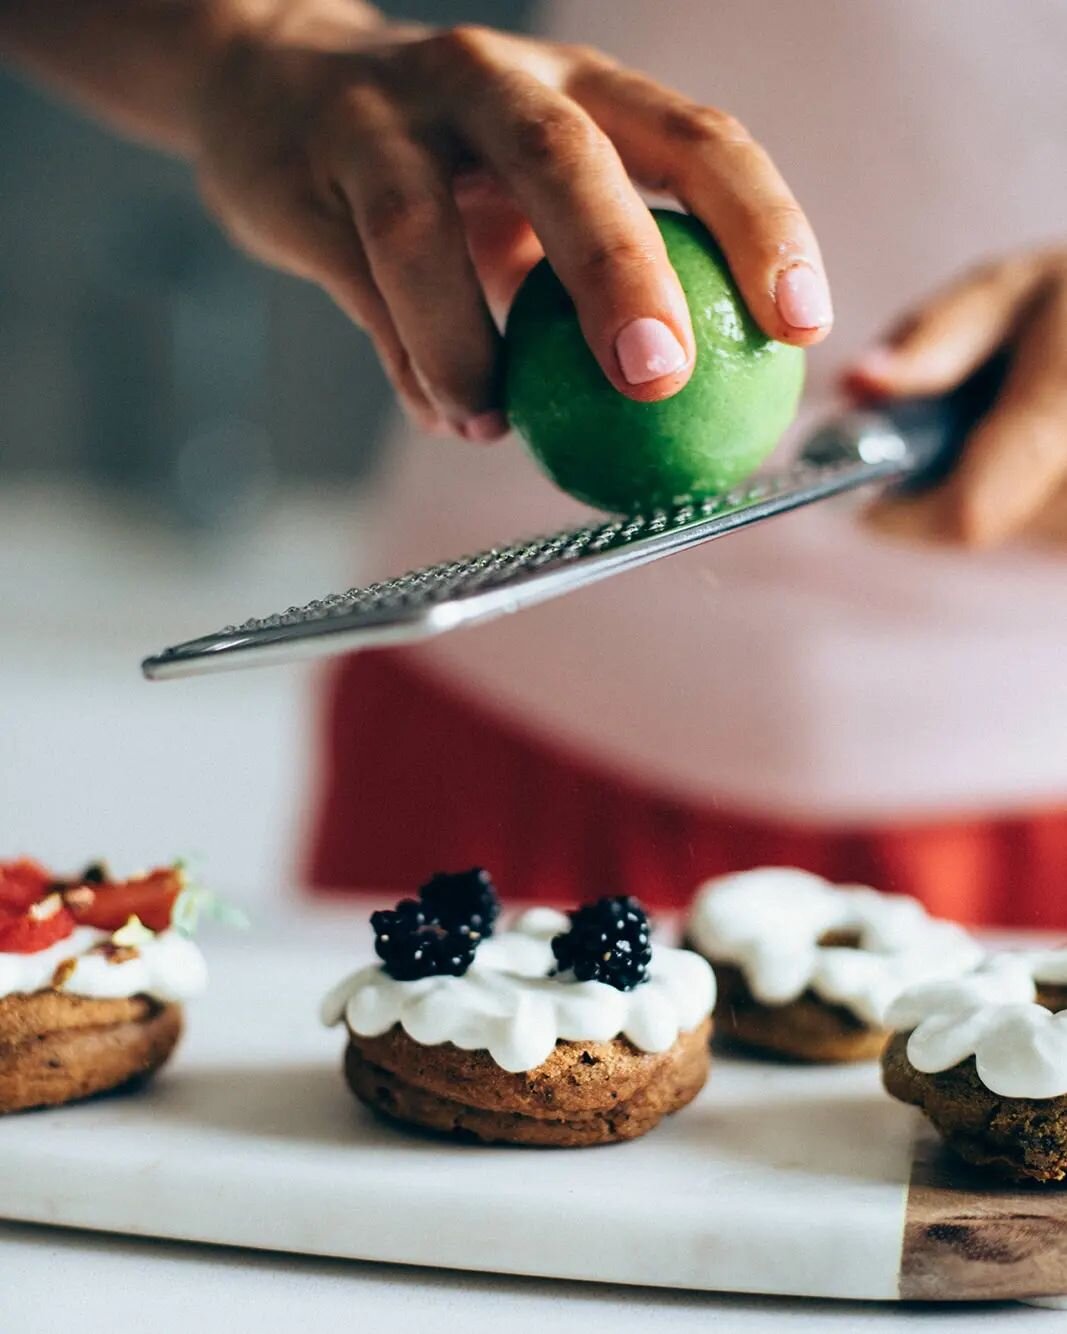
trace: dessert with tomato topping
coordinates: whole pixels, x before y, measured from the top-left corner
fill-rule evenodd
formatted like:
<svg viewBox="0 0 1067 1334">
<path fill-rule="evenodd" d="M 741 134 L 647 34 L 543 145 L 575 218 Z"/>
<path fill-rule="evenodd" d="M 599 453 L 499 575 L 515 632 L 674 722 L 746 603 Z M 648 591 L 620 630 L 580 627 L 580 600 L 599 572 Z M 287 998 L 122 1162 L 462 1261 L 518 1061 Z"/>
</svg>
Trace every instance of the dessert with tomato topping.
<svg viewBox="0 0 1067 1334">
<path fill-rule="evenodd" d="M 74 878 L 59 877 L 35 860 L 0 861 L 0 1113 L 70 1102 L 146 1078 L 162 1065 L 172 1053 L 182 1030 L 182 1002 L 201 992 L 207 980 L 203 955 L 186 930 L 197 907 L 181 865 L 161 868 L 123 880 L 113 878 L 102 864 L 92 864 Z"/>
</svg>

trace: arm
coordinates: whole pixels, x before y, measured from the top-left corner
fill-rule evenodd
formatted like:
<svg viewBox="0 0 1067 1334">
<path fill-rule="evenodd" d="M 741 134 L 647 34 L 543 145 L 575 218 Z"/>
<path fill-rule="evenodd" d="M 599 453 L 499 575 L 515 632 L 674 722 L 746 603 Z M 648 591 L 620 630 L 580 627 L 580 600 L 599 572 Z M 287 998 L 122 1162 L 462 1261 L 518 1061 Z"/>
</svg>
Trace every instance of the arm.
<svg viewBox="0 0 1067 1334">
<path fill-rule="evenodd" d="M 605 375 L 619 392 L 646 402 L 678 392 L 692 372 L 696 352 L 686 303 L 659 234 L 634 183 L 673 194 L 715 232 L 756 321 L 773 337 L 805 346 L 825 337 L 833 317 L 825 274 L 812 228 L 765 152 L 730 115 L 695 103 L 592 50 L 465 27 L 440 32 L 387 24 L 371 7 L 351 0 L 0 0 L 0 44 L 34 72 L 127 131 L 186 155 L 195 165 L 206 201 L 239 244 L 268 263 L 319 283 L 371 337 L 401 399 L 423 424 L 484 441 L 502 434 L 499 315 L 526 269 L 545 252 L 575 302 L 586 338 Z"/>
<path fill-rule="evenodd" d="M 9 0 L 0 0 L 0 51 L 54 89 L 92 111 L 124 133 L 187 156 L 195 150 L 195 132 L 190 113 L 196 99 L 196 88 L 214 53 L 226 39 L 232 21 L 222 6 L 204 0 Z"/>
</svg>

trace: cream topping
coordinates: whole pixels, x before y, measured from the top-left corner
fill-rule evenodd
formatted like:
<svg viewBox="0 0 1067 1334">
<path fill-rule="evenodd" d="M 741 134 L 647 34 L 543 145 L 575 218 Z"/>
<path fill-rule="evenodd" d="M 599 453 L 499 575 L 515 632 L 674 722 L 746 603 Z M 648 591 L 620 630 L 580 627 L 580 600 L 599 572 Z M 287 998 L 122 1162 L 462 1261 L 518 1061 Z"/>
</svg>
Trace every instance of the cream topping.
<svg viewBox="0 0 1067 1334">
<path fill-rule="evenodd" d="M 331 1026 L 344 1020 L 356 1036 L 380 1037 L 398 1023 L 414 1041 L 428 1046 L 448 1042 L 463 1050 L 486 1050 L 499 1067 L 514 1074 L 536 1068 L 550 1055 L 559 1040 L 606 1041 L 622 1034 L 644 1052 L 660 1052 L 670 1047 L 681 1033 L 697 1027 L 711 1011 L 715 997 L 714 977 L 706 961 L 690 951 L 654 945 L 648 980 L 626 993 L 597 981 L 577 982 L 567 975 L 549 976 L 556 963 L 551 950 L 551 937 L 569 929 L 568 918 L 550 909 L 534 909 L 522 915 L 509 930 L 483 942 L 466 974 L 460 977 L 434 976 L 413 981 L 395 981 L 377 964 L 350 975 L 328 993 L 321 1006 L 322 1021 Z"/>
<path fill-rule="evenodd" d="M 1067 979 L 1067 949 L 1004 953 L 965 977 L 907 989 L 890 1008 L 889 1022 L 898 1032 L 911 1030 L 907 1045 L 908 1060 L 921 1073 L 943 1072 L 973 1057 L 981 1083 L 999 1096 L 1038 1099 L 1067 1095 L 1067 1010 L 1054 1013 L 1035 1002 L 1036 982 L 1060 983 Z"/>
<path fill-rule="evenodd" d="M 858 886 L 836 886 L 819 877 L 793 868 L 770 867 L 713 879 L 698 892 L 687 928 L 688 940 L 709 959 L 738 966 L 756 1000 L 769 1006 L 787 1004 L 809 989 L 827 1002 L 845 1007 L 868 1025 L 881 1026 L 890 1005 L 905 987 L 924 981 L 959 974 L 977 966 L 985 951 L 960 925 L 930 917 L 918 900 Z M 855 934 L 859 948 L 818 943 L 830 932 Z"/>
<path fill-rule="evenodd" d="M 207 973 L 204 957 L 196 944 L 177 930 L 169 930 L 139 938 L 132 956 L 116 962 L 96 948 L 112 941 L 111 933 L 79 926 L 71 935 L 47 949 L 31 954 L 0 953 L 0 997 L 52 988 L 54 979 L 59 982 L 55 989 L 67 994 L 96 998 L 121 998 L 143 994 L 162 1002 L 182 1002 L 198 994 L 206 987 Z M 57 970 L 69 961 L 73 965 L 57 975 Z"/>
</svg>

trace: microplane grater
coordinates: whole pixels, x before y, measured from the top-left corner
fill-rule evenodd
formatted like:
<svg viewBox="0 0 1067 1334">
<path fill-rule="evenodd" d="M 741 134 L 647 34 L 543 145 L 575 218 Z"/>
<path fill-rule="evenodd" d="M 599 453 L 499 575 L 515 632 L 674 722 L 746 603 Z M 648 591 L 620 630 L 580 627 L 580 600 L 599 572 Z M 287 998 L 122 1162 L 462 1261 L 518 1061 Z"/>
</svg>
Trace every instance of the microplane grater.
<svg viewBox="0 0 1067 1334">
<path fill-rule="evenodd" d="M 878 411 L 852 410 L 832 419 L 812 435 L 793 466 L 723 493 L 637 516 L 596 518 L 579 527 L 494 548 L 406 573 L 396 578 L 319 599 L 170 647 L 142 663 L 143 674 L 153 680 L 190 676 L 274 662 L 290 662 L 363 649 L 413 643 L 460 627 L 480 624 L 693 547 L 788 511 L 875 483 L 915 483 L 940 477 L 951 465 L 971 424 L 988 408 L 999 374 L 987 369 L 955 393 L 940 399 L 910 400 Z"/>
</svg>

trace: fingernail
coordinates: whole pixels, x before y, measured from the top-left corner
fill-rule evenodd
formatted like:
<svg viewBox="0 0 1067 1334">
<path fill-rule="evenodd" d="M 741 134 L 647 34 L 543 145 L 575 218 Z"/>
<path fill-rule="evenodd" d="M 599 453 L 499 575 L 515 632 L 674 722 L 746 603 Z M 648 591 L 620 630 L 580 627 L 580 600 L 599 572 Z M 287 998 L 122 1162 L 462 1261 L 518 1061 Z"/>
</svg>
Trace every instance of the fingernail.
<svg viewBox="0 0 1067 1334">
<path fill-rule="evenodd" d="M 466 420 L 460 427 L 463 436 L 470 441 L 481 443 L 493 441 L 505 435 L 508 430 L 508 423 L 504 414 L 498 411 L 490 411 L 475 416 Z"/>
<path fill-rule="evenodd" d="M 833 312 L 831 298 L 825 281 L 810 265 L 801 263 L 793 265 L 779 276 L 775 295 L 777 307 L 784 321 L 792 328 L 805 330 L 822 328 L 832 324 Z"/>
<path fill-rule="evenodd" d="M 657 318 L 643 317 L 634 320 L 623 328 L 616 338 L 615 348 L 622 373 L 629 384 L 643 384 L 682 370 L 688 362 L 687 353 L 669 327 Z"/>
</svg>

